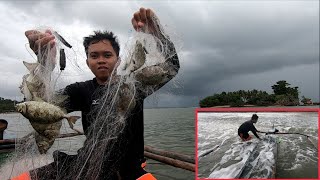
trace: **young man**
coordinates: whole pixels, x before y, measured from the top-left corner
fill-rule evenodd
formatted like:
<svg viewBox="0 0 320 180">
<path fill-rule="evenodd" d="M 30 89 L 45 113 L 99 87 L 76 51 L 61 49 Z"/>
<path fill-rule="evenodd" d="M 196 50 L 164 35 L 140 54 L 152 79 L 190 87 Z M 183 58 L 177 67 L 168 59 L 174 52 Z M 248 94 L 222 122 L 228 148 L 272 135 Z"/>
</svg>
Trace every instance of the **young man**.
<svg viewBox="0 0 320 180">
<path fill-rule="evenodd" d="M 109 81 L 110 76 L 118 61 L 120 48 L 117 40 L 112 32 L 101 32 L 97 31 L 95 34 L 84 38 L 84 45 L 87 57 L 87 65 L 95 76 L 92 80 L 72 84 L 66 87 L 64 92 L 69 97 L 64 108 L 69 112 L 74 111 L 82 111 L 82 123 L 85 135 L 88 137 L 88 130 L 95 119 L 92 113 L 93 108 L 99 103 L 99 93 L 95 93 L 98 89 L 103 88 Z M 143 101 L 149 94 L 142 94 L 139 97 L 132 111 L 126 120 L 128 123 L 123 137 L 127 139 L 125 149 L 121 151 L 121 155 L 115 156 L 119 159 L 107 159 L 105 164 L 112 164 L 117 170 L 103 169 L 97 177 L 100 179 L 124 179 L 128 180 L 135 179 L 142 179 L 145 177 L 155 179 L 152 175 L 146 172 L 141 166 L 144 161 L 143 112 Z M 134 13 L 132 20 L 132 24 L 135 30 L 148 33 L 161 39 L 162 43 L 171 45 L 169 49 L 174 56 L 166 57 L 165 65 L 171 73 L 167 74 L 164 81 L 156 85 L 152 86 L 155 91 L 160 88 L 176 75 L 179 69 L 179 61 L 173 45 L 166 35 L 156 32 L 159 25 L 154 21 L 153 16 L 155 16 L 154 12 L 150 9 L 140 8 L 140 10 Z M 72 156 L 59 152 L 54 152 L 54 162 L 46 166 L 30 172 L 31 178 L 42 179 L 67 179 L 60 176 L 67 172 L 75 169 L 67 162 L 75 162 L 76 156 Z M 29 41 L 31 49 L 37 54 L 39 49 L 48 45 L 54 46 L 55 42 L 54 37 L 50 31 L 43 33 L 34 30 L 30 30 L 25 33 Z M 114 171 L 111 177 L 106 178 L 105 174 L 110 174 L 110 171 Z M 147 22 L 148 24 L 148 32 L 145 32 Z M 111 154 L 120 154 L 117 152 L 111 152 Z M 115 147 L 112 151 L 118 151 Z M 57 163 L 58 160 L 65 163 Z M 123 144 L 117 144 L 118 147 Z M 110 151 L 109 148 L 104 151 Z M 79 178 L 84 180 L 84 177 Z M 105 165 L 104 167 L 110 167 Z"/>
<path fill-rule="evenodd" d="M 258 119 L 258 116 L 255 114 L 253 114 L 251 118 L 251 120 L 245 122 L 240 126 L 238 130 L 238 134 L 243 141 L 247 141 L 252 139 L 252 135 L 251 137 L 248 133 L 250 130 L 259 140 L 260 138 L 257 134 L 257 132 L 261 132 L 257 130 L 253 124 L 253 123 L 257 123 Z"/>
</svg>

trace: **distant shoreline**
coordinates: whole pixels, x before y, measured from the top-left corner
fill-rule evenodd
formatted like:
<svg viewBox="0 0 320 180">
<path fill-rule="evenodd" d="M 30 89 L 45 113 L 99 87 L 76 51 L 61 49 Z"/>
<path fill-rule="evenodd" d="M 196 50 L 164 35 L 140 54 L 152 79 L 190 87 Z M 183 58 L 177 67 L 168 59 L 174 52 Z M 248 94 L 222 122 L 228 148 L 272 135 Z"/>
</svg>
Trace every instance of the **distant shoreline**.
<svg viewBox="0 0 320 180">
<path fill-rule="evenodd" d="M 239 107 L 231 107 L 231 105 L 214 106 L 210 107 L 205 107 L 208 108 L 244 108 L 249 107 L 266 108 L 273 107 L 277 108 L 286 107 L 309 107 L 320 108 L 320 105 L 306 105 L 290 106 L 283 106 L 279 105 L 269 106 L 259 106 L 250 104 Z M 187 108 L 192 108 L 196 109 L 197 108 L 202 108 L 200 107 L 150 107 L 152 108 L 147 107 L 143 109 L 170 109 Z M 0 114 L 12 114 L 19 113 L 15 111 L 11 112 L 13 111 L 9 112 L 1 112 Z"/>
</svg>

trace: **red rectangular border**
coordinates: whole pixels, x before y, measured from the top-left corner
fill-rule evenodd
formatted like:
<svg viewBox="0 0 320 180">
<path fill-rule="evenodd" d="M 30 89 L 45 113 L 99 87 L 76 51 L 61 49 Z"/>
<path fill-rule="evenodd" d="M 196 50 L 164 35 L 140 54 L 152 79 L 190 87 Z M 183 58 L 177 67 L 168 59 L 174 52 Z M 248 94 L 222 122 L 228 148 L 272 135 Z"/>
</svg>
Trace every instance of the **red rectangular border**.
<svg viewBox="0 0 320 180">
<path fill-rule="evenodd" d="M 281 108 L 283 107 L 275 108 L 266 108 L 262 107 L 264 108 L 196 108 L 195 111 L 195 162 L 196 167 L 195 172 L 195 180 L 212 180 L 214 179 L 210 178 L 201 179 L 197 177 L 198 173 L 198 113 L 201 112 L 318 112 L 318 147 L 319 147 L 320 147 L 319 138 L 319 134 L 320 112 L 320 108 L 293 108 L 295 107 L 289 108 Z M 320 179 L 320 173 L 319 169 L 320 165 L 319 156 L 320 152 L 319 148 L 318 149 L 318 179 Z M 301 178 L 300 180 L 302 179 L 307 180 L 315 180 L 313 179 L 307 179 Z M 293 179 L 281 179 L 284 180 L 295 180 Z M 224 179 L 220 179 L 218 180 L 222 180 Z M 263 180 L 261 179 L 260 179 L 258 180 Z"/>
</svg>

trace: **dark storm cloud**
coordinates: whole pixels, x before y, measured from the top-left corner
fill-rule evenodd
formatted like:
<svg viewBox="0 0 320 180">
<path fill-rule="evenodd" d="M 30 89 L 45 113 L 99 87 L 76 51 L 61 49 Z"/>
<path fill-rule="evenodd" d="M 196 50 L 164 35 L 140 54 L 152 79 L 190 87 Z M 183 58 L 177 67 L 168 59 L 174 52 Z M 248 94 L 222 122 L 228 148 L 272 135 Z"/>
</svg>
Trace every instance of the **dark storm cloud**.
<svg viewBox="0 0 320 180">
<path fill-rule="evenodd" d="M 127 15 L 131 15 L 136 9 L 131 9 L 127 2 L 97 1 L 26 1 L 22 3 L 18 3 L 21 1 L 14 1 L 7 4 L 20 10 L 25 12 L 31 16 L 41 16 L 45 18 L 54 20 L 64 24 L 72 23 L 74 21 L 81 21 L 97 28 L 95 29 L 108 29 L 114 31 L 122 31 L 131 28 L 130 23 L 132 17 Z"/>
<path fill-rule="evenodd" d="M 242 7 L 235 11 L 227 8 L 223 9 L 224 13 L 223 17 L 213 17 L 211 21 L 200 22 L 199 16 L 188 16 L 184 22 L 178 28 L 183 31 L 185 43 L 183 47 L 190 52 L 185 59 L 191 60 L 193 64 L 189 63 L 180 75 L 183 75 L 184 83 L 183 94 L 190 97 L 203 97 L 227 89 L 220 85 L 226 80 L 232 78 L 236 79 L 240 76 L 247 75 L 255 76 L 255 74 L 262 73 L 266 74 L 278 71 L 287 74 L 281 69 L 288 68 L 293 68 L 305 65 L 310 65 L 319 66 L 319 28 L 318 23 L 319 17 L 317 13 L 319 9 L 310 9 L 310 4 L 306 6 L 291 6 L 288 11 L 288 6 L 283 6 L 277 7 L 277 12 L 272 9 L 257 7 L 257 10 Z M 311 95 L 317 100 L 319 100 L 317 93 L 319 89 L 316 82 L 315 92 Z M 314 69 L 314 76 L 318 77 L 319 69 Z M 266 83 L 265 87 L 260 86 L 263 91 L 271 86 Z M 306 74 L 301 74 L 301 78 L 308 79 Z M 273 84 L 278 80 L 275 75 Z M 251 81 L 252 85 L 259 81 Z M 238 90 L 234 84 L 229 84 L 235 86 L 234 90 Z"/>
<path fill-rule="evenodd" d="M 4 4 L 12 9 L 12 15 L 19 11 L 22 15 L 14 20 L 18 22 L 21 19 L 28 21 L 25 17 L 32 18 L 32 23 L 37 23 L 37 18 L 47 18 L 55 26 L 67 25 L 79 21 L 95 29 L 105 29 L 112 30 L 121 37 L 126 37 L 132 32 L 131 21 L 132 13 L 142 6 L 154 9 L 176 45 L 180 59 L 181 68 L 176 78 L 162 89 L 157 92 L 155 96 L 161 97 L 157 106 L 197 106 L 199 99 L 217 92 L 244 89 L 253 89 L 270 90 L 270 86 L 279 80 L 286 80 L 293 85 L 300 85 L 302 93 L 319 101 L 319 2 L 313 1 L 225 1 L 200 1 L 140 2 L 122 1 L 118 2 L 110 1 L 105 2 L 101 1 L 25 1 L 9 1 Z M 3 50 L 0 51 L 1 58 L 14 55 L 14 51 L 10 50 L 10 46 L 1 45 Z M 307 73 L 300 73 L 298 77 L 296 72 L 301 72 L 304 67 Z M 312 78 L 313 84 L 307 81 Z M 121 44 L 127 40 L 123 38 Z M 21 41 L 14 44 L 21 44 Z"/>
<path fill-rule="evenodd" d="M 209 52 L 205 52 L 201 53 L 196 53 L 188 55 L 190 59 L 192 59 L 201 65 L 191 65 L 181 69 L 179 73 L 178 78 L 183 79 L 184 83 L 183 92 L 184 95 L 194 96 L 198 94 L 208 93 L 208 88 L 205 87 L 213 83 L 217 83 L 220 81 L 242 75 L 254 74 L 264 72 L 275 70 L 280 70 L 285 67 L 291 67 L 298 66 L 302 64 L 312 64 L 316 65 L 318 60 L 313 55 L 307 54 L 301 54 L 289 55 L 285 53 L 287 52 L 282 52 L 279 54 L 253 52 L 249 54 L 243 52 L 233 53 L 229 53 L 222 57 L 219 57 Z"/>
</svg>

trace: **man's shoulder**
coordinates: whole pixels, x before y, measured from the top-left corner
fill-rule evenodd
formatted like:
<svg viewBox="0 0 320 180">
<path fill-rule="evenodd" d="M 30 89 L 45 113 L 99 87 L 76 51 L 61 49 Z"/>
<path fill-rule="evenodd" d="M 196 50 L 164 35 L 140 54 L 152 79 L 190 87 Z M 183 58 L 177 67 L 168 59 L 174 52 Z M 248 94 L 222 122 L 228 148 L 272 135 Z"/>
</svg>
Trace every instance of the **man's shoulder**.
<svg viewBox="0 0 320 180">
<path fill-rule="evenodd" d="M 253 125 L 252 121 L 250 120 L 246 121 L 242 124 L 247 125 Z"/>
</svg>

